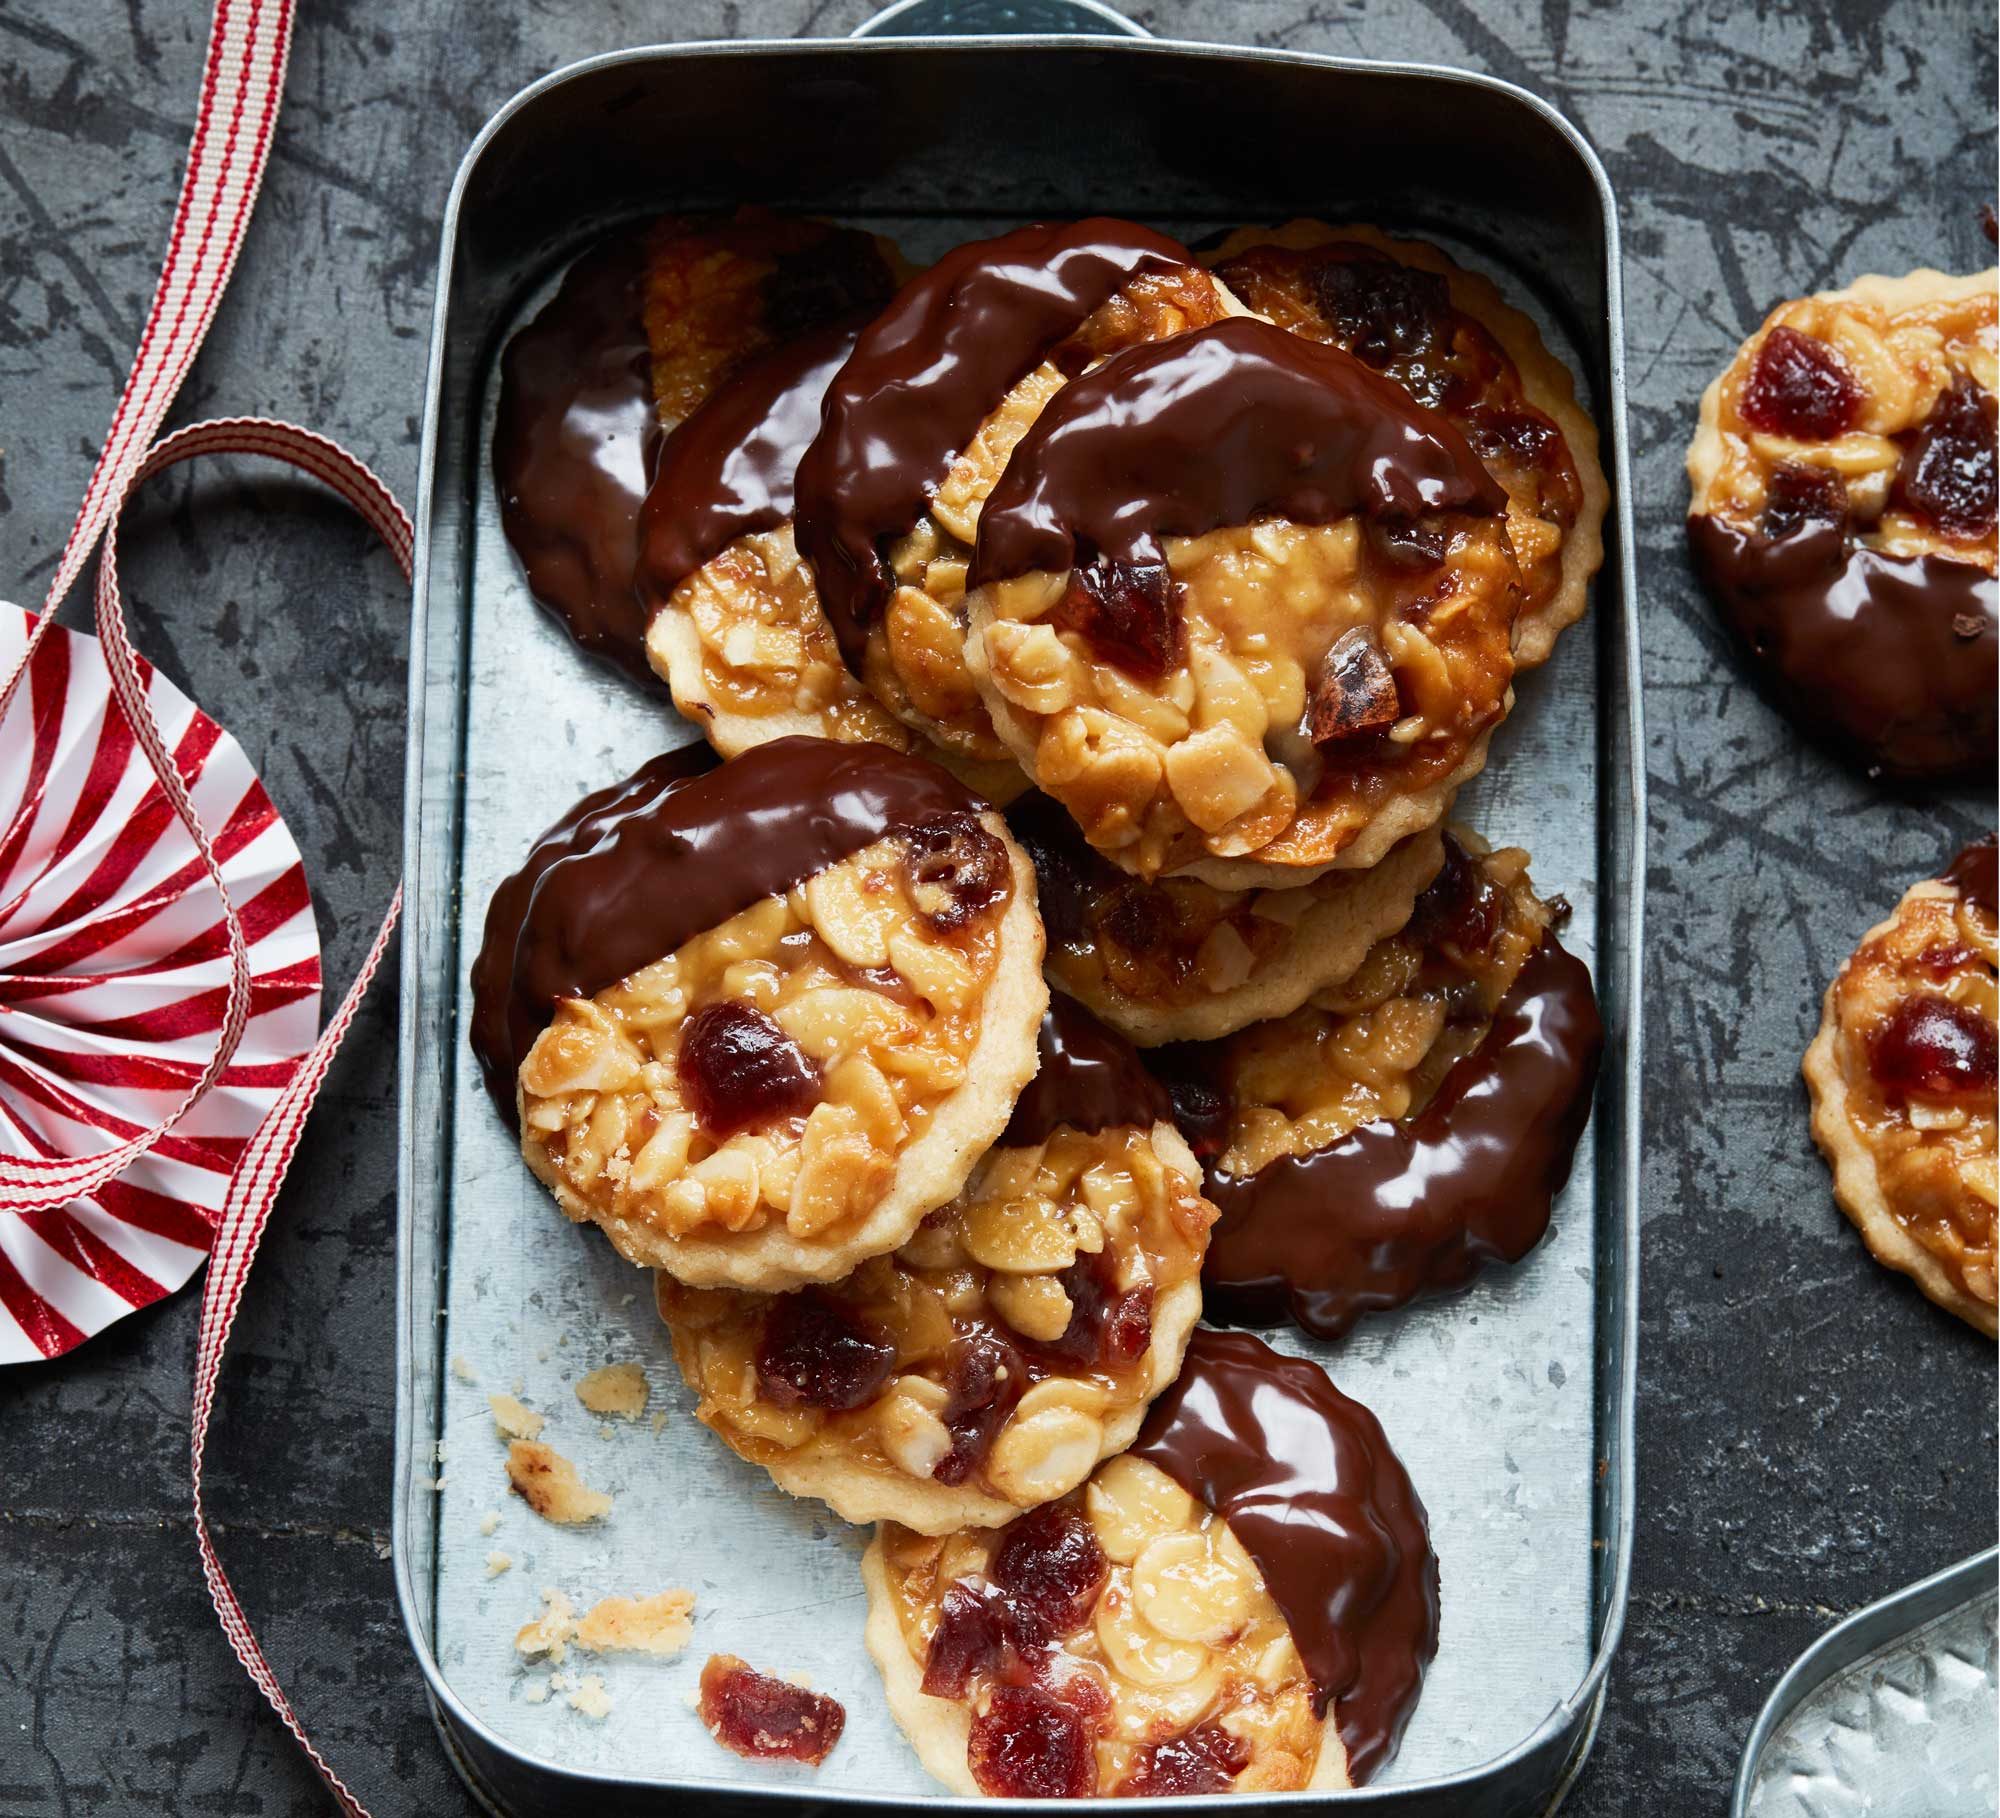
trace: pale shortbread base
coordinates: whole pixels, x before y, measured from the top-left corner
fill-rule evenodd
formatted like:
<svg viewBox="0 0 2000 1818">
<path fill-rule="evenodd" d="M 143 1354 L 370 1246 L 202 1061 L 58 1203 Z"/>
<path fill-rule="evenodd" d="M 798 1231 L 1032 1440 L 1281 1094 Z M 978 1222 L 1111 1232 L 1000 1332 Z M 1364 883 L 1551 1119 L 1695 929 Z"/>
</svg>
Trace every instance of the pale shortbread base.
<svg viewBox="0 0 2000 1818">
<path fill-rule="evenodd" d="M 967 1484 L 952 1486 L 913 1476 L 887 1461 L 860 1460 L 835 1443 L 814 1441 L 762 1463 L 778 1486 L 799 1499 L 817 1499 L 856 1526 L 892 1520 L 916 1532 L 936 1537 L 965 1528 L 1002 1526 L 1024 1512 L 1022 1507 Z M 1051 1489 L 1050 1501 L 1084 1481 L 1102 1460 L 1124 1451 L 1135 1439 L 1152 1400 L 1176 1379 L 1193 1326 L 1200 1317 L 1202 1298 L 1198 1272 L 1166 1292 L 1155 1304 L 1144 1394 L 1128 1408 L 1105 1416 L 1101 1449 L 1075 1477 Z M 1201 1167 L 1175 1127 L 1163 1122 L 1153 1125 L 1151 1144 L 1162 1162 L 1200 1191 Z M 685 1381 L 699 1392 L 699 1375 L 691 1340 L 669 1322 L 675 1357 Z"/>
<path fill-rule="evenodd" d="M 1847 1083 L 1838 1056 L 1837 976 L 1824 995 L 1821 1025 L 1805 1054 L 1801 1069 L 1812 1100 L 1811 1133 L 1832 1170 L 1835 1201 L 1860 1233 L 1872 1256 L 1886 1267 L 1909 1276 L 1926 1296 L 1991 1338 L 2000 1337 L 2000 1313 L 1964 1291 L 1942 1264 L 1905 1229 L 1887 1205 L 1874 1156 L 1849 1115 Z M 1953 886 L 1928 878 L 1911 887 L 1892 914 L 1865 934 L 1857 947 L 1887 935 L 1908 904 L 1925 898 L 1954 896 Z"/>
<path fill-rule="evenodd" d="M 1965 276 L 1953 276 L 1928 268 L 1919 268 L 1899 278 L 1864 274 L 1845 288 L 1813 294 L 1828 304 L 1852 300 L 1892 312 L 1988 294 L 2000 283 L 2000 267 Z M 1714 514 L 1716 490 L 1728 456 L 1727 444 L 1719 422 L 1722 385 L 1748 345 L 1767 331 L 1777 315 L 1798 298 L 1778 302 L 1704 390 L 1700 404 L 1697 426 L 1685 460 L 1691 491 L 1690 516 L 1708 516 Z"/>
<path fill-rule="evenodd" d="M 886 1703 L 924 1769 L 953 1794 L 984 1798 L 966 1761 L 972 1711 L 964 1701 L 932 1697 L 922 1692 L 923 1667 L 906 1642 L 883 1556 L 883 1540 L 878 1529 L 862 1558 L 862 1574 L 869 1602 L 863 1640 L 883 1679 Z M 1344 1752 L 1330 1712 L 1322 1747 L 1306 1792 L 1351 1791 Z"/>
<path fill-rule="evenodd" d="M 1514 656 L 1517 672 L 1546 662 L 1561 632 L 1585 615 L 1591 583 L 1603 562 L 1602 528 L 1610 494 L 1601 464 L 1596 424 L 1577 402 L 1574 375 L 1548 350 L 1534 321 L 1508 303 L 1491 279 L 1461 267 L 1440 249 L 1425 242 L 1394 238 L 1369 225 L 1337 226 L 1302 218 L 1271 229 L 1241 228 L 1204 259 L 1216 265 L 1254 246 L 1268 244 L 1302 252 L 1338 239 L 1366 245 L 1402 263 L 1445 277 L 1454 306 L 1488 329 L 1519 371 L 1524 397 L 1559 426 L 1577 470 L 1582 495 L 1575 525 L 1564 539 L 1561 582 L 1554 596 L 1516 624 Z"/>
<path fill-rule="evenodd" d="M 1214 1040 L 1234 1034 L 1253 1023 L 1287 1016 L 1319 991 L 1349 980 L 1376 943 L 1406 926 L 1418 897 L 1443 867 L 1442 830 L 1434 825 L 1392 849 L 1379 863 L 1366 871 L 1332 873 L 1324 899 L 1312 902 L 1289 932 L 1285 946 L 1242 983 L 1196 1002 L 1174 1004 L 1128 997 L 1103 978 L 1057 982 L 1138 1047 L 1149 1047 L 1182 1040 Z"/>
<path fill-rule="evenodd" d="M 845 1277 L 860 1261 L 901 1247 L 929 1212 L 955 1198 L 974 1166 L 1005 1128 L 1019 1094 L 1038 1066 L 1038 1032 L 1049 998 L 1041 967 L 1045 946 L 1032 864 L 995 811 L 978 818 L 1005 845 L 1015 887 L 1000 924 L 998 965 L 984 995 L 979 1035 L 966 1062 L 966 1081 L 939 1102 L 923 1132 L 899 1155 L 890 1188 L 869 1212 L 834 1237 L 798 1238 L 779 1217 L 756 1230 L 675 1237 L 640 1219 L 601 1212 L 573 1194 L 558 1176 L 545 1150 L 524 1131 L 523 1156 L 570 1219 L 599 1224 L 619 1253 L 637 1266 L 662 1269 L 692 1287 L 732 1287 L 769 1293 Z"/>
</svg>

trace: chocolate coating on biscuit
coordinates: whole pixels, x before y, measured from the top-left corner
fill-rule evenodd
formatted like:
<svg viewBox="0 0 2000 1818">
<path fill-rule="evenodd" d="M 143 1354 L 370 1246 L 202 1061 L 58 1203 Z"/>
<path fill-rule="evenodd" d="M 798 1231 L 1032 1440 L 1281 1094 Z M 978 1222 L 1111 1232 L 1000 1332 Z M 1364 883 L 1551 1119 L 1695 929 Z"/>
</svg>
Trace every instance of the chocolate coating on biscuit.
<svg viewBox="0 0 2000 1818">
<path fill-rule="evenodd" d="M 1068 224 L 1036 224 L 956 248 L 905 287 L 865 331 L 827 391 L 822 427 L 798 469 L 796 527 L 799 548 L 813 568 L 824 610 L 849 668 L 859 671 L 868 636 L 893 590 L 884 546 L 910 531 L 954 459 L 1011 389 L 1136 274 L 1195 263 L 1179 242 L 1131 222 L 1099 217 Z"/>
<path fill-rule="evenodd" d="M 2000 871 L 2000 865 L 1996 865 L 1996 853 L 2000 851 L 2000 839 L 1989 833 L 1963 849 L 1941 875 L 1941 880 L 1957 889 L 1964 898 L 1991 915 L 2000 914 L 2000 890 L 1996 890 L 1996 873 Z"/>
<path fill-rule="evenodd" d="M 792 737 L 761 744 L 719 768 L 702 748 L 653 760 L 630 779 L 588 798 L 539 840 L 521 869 L 501 884 L 489 906 L 484 941 L 473 967 L 472 1043 L 490 1091 L 511 1124 L 518 1067 L 561 999 L 587 997 L 680 948 L 687 940 L 768 896 L 789 888 L 886 836 L 945 815 L 983 812 L 986 805 L 936 765 L 877 745 Z"/>
<path fill-rule="evenodd" d="M 1148 1127 L 1157 1121 L 1173 1121 L 1172 1101 L 1162 1084 L 1145 1068 L 1131 1044 L 1100 1021 L 1079 1002 L 1054 991 L 1038 1032 L 1038 1071 L 1021 1094 L 1000 1144 L 1024 1148 L 1044 1142 L 1061 1127 L 1090 1132 L 1127 1125 Z"/>
<path fill-rule="evenodd" d="M 1940 776 L 1995 762 L 1996 685 L 2000 683 L 2000 583 L 1978 566 L 1933 554 L 1901 558 L 1849 543 L 1840 524 L 1815 522 L 1775 539 L 1707 514 L 1687 520 L 1694 563 L 1731 626 L 1759 660 L 1782 708 L 1809 730 L 1887 774 L 1908 777 Z"/>
<path fill-rule="evenodd" d="M 580 256 L 544 309 L 508 342 L 504 355 L 492 457 L 504 532 L 522 563 L 530 593 L 583 648 L 657 689 L 644 652 L 645 612 L 633 591 L 638 515 L 663 435 L 653 395 L 650 348 L 645 326 L 646 252 L 652 228 L 643 224 L 621 231 Z"/>
<path fill-rule="evenodd" d="M 1430 1545 L 1425 1509 L 1372 1412 L 1339 1392 L 1317 1364 L 1279 1355 L 1254 1336 L 1196 1328 L 1178 1380 L 1155 1401 L 1131 1454 L 1156 1465 L 1227 1522 L 1260 1571 L 1314 1684 L 1322 1716 L 1330 1701 L 1355 1785 L 1367 1782 L 1393 1757 L 1438 1645 L 1438 1563 Z"/>
<path fill-rule="evenodd" d="M 1220 1213 L 1204 1266 L 1205 1314 L 1227 1324 L 1269 1325 L 1287 1319 L 1321 1339 L 1342 1337 L 1361 1316 L 1462 1286 L 1486 1263 L 1519 1261 L 1542 1240 L 1591 1110 L 1603 1031 L 1586 967 L 1547 933 L 1502 999 L 1484 1041 L 1450 1070 L 1425 1108 L 1408 1120 L 1376 1119 L 1308 1155 L 1279 1156 L 1252 1176 L 1226 1175 L 1210 1166 L 1204 1191 Z"/>
<path fill-rule="evenodd" d="M 982 512 L 970 584 L 978 585 L 1034 571 L 1065 572 L 1084 554 L 1143 569 L 1163 565 L 1162 536 L 1191 536 L 1273 515 L 1317 525 L 1356 513 L 1405 522 L 1443 510 L 1490 516 L 1505 510 L 1506 495 L 1452 424 L 1344 352 L 1254 319 L 1235 316 L 1166 340 L 1125 349 L 1064 388 L 1022 438 Z"/>
<path fill-rule="evenodd" d="M 797 464 L 818 430 L 827 385 L 852 351 L 859 324 L 847 323 L 818 331 L 756 359 L 683 423 L 665 443 L 639 521 L 638 587 L 647 616 L 664 605 L 676 587 L 740 537 L 776 527 L 792 516 Z"/>
</svg>

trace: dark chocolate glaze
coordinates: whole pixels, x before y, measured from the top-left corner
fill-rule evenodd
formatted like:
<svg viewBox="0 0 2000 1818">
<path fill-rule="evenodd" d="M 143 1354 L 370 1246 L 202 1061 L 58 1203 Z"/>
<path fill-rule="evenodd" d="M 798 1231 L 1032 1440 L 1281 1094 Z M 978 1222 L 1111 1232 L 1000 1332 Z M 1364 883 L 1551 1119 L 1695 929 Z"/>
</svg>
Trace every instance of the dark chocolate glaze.
<svg viewBox="0 0 2000 1818">
<path fill-rule="evenodd" d="M 1192 1335 L 1180 1376 L 1154 1403 L 1131 1454 L 1155 1464 L 1224 1519 L 1258 1567 L 1319 1694 L 1320 1712 L 1330 1699 L 1354 1784 L 1366 1783 L 1393 1757 L 1438 1645 L 1438 1570 L 1423 1506 L 1373 1413 L 1338 1391 L 1318 1364 L 1281 1356 L 1252 1335 L 1201 1328 Z"/>
<path fill-rule="evenodd" d="M 1092 938 L 1091 910 L 1103 896 L 1135 880 L 1094 849 L 1083 838 L 1068 810 L 1044 793 L 1030 787 L 1004 810 L 1011 831 L 1029 854 L 1037 871 L 1039 904 L 1049 940 L 1056 945 L 1076 944 Z"/>
<path fill-rule="evenodd" d="M 853 349 L 858 323 L 824 329 L 760 357 L 714 394 L 666 440 L 641 512 L 638 550 L 638 592 L 648 617 L 664 605 L 676 586 L 741 537 L 777 526 L 792 516 L 795 475 L 801 455 L 817 433 L 826 386 Z"/>
<path fill-rule="evenodd" d="M 1730 624 L 1762 663 L 1782 707 L 1801 724 L 1892 776 L 1936 776 L 1994 763 L 1997 746 L 1996 685 L 2000 685 L 2000 585 L 1979 566 L 1935 556 L 1891 557 L 1860 546 L 1849 548 L 1840 525 L 1816 523 L 1777 540 L 1735 527 L 1712 515 L 1687 520 L 1693 561 Z"/>
<path fill-rule="evenodd" d="M 1144 1067 L 1132 1045 L 1075 1000 L 1055 991 L 1039 1028 L 1037 1073 L 1022 1093 L 999 1143 L 1023 1148 L 1044 1142 L 1061 1126 L 1088 1132 L 1124 1125 L 1146 1126 L 1173 1119 L 1172 1103 L 1163 1085 Z"/>
<path fill-rule="evenodd" d="M 796 530 L 800 550 L 813 567 L 823 608 L 849 667 L 859 670 L 868 634 L 892 590 L 882 548 L 911 529 L 953 460 L 1008 391 L 1133 276 L 1193 264 L 1192 255 L 1176 241 L 1130 222 L 1100 217 L 1069 224 L 1036 224 L 956 248 L 905 287 L 865 331 L 827 392 L 822 427 L 798 468 Z"/>
<path fill-rule="evenodd" d="M 588 798 L 539 840 L 521 870 L 503 882 L 489 907 L 485 939 L 472 971 L 474 1002 L 471 1038 L 490 1091 L 512 1123 L 517 1069 L 561 999 L 593 995 L 766 896 L 785 890 L 891 832 L 949 813 L 984 811 L 986 805 L 936 765 L 880 746 L 792 736 L 760 745 L 717 768 L 679 752 L 652 761 L 627 781 Z"/>
<path fill-rule="evenodd" d="M 1506 509 L 1506 495 L 1451 423 L 1343 351 L 1252 318 L 1235 317 L 1162 341 L 1126 348 L 1063 388 L 1020 441 L 981 513 L 971 584 L 977 585 L 1035 571 L 1064 572 L 1076 563 L 1079 548 L 1140 568 L 1163 563 L 1160 536 L 1198 534 L 1276 514 L 1299 523 L 1323 523 L 1357 512 L 1406 521 L 1436 510 L 1493 515 Z"/>
<path fill-rule="evenodd" d="M 2000 891 L 1996 891 L 1996 852 L 2000 850 L 2000 840 L 1992 833 L 1965 847 L 1941 875 L 1941 879 L 1954 887 L 1968 900 L 1990 914 L 2000 914 L 2000 903 L 1995 903 Z"/>
<path fill-rule="evenodd" d="M 1376 1119 L 1312 1154 L 1280 1157 L 1247 1178 L 1209 1172 L 1204 1191 L 1220 1212 L 1204 1265 L 1205 1315 L 1222 1323 L 1264 1325 L 1290 1320 L 1320 1338 L 1340 1338 L 1360 1316 L 1463 1285 L 1487 1262 L 1517 1262 L 1541 1241 L 1591 1109 L 1603 1035 L 1588 971 L 1550 933 L 1527 959 L 1479 1047 L 1452 1067 L 1423 1111 L 1404 1121 Z"/>
<path fill-rule="evenodd" d="M 650 229 L 642 225 L 619 233 L 579 257 L 548 304 L 505 348 L 493 454 L 504 531 L 522 563 L 531 595 L 560 621 L 579 645 L 653 688 L 661 687 L 644 654 L 645 612 L 634 592 L 638 515 L 663 435 L 653 397 L 650 351 L 644 321 L 646 247 Z"/>
</svg>

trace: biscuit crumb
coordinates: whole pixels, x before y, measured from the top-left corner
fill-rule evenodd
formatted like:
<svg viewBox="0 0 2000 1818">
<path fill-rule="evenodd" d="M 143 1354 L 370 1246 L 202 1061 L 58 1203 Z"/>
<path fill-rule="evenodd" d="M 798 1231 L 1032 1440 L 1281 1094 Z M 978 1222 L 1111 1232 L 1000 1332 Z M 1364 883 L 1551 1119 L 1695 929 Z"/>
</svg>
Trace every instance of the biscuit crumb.
<svg viewBox="0 0 2000 1818">
<path fill-rule="evenodd" d="M 586 1375 L 574 1386 L 577 1398 L 587 1410 L 600 1416 L 619 1416 L 636 1420 L 646 1411 L 650 1392 L 642 1367 L 635 1362 L 624 1362 L 605 1366 Z"/>
<path fill-rule="evenodd" d="M 662 1432 L 667 1420 L 666 1410 L 662 1409 L 654 1412 L 650 1422 L 651 1430 L 655 1436 Z"/>
<path fill-rule="evenodd" d="M 560 1663 L 566 1656 L 567 1642 L 576 1633 L 577 1625 L 573 1604 L 566 1595 L 554 1587 L 543 1587 L 541 1591 L 544 1607 L 541 1615 L 521 1628 L 516 1635 L 514 1644 L 517 1651 L 527 1657 L 545 1656 L 552 1664 Z"/>
<path fill-rule="evenodd" d="M 572 1688 L 573 1682 L 565 1672 L 558 1671 L 551 1675 L 548 1684 L 551 1690 L 557 1692 L 566 1692 Z"/>
<path fill-rule="evenodd" d="M 612 1440 L 615 1436 L 615 1429 L 608 1423 L 601 1423 L 598 1429 L 598 1437 L 602 1440 Z"/>
<path fill-rule="evenodd" d="M 693 1593 L 684 1589 L 671 1589 L 641 1599 L 611 1595 L 592 1606 L 575 1629 L 575 1645 L 594 1653 L 626 1652 L 668 1657 L 678 1654 L 692 1638 Z"/>
<path fill-rule="evenodd" d="M 461 1355 L 453 1355 L 450 1364 L 451 1372 L 458 1381 L 470 1385 L 476 1384 L 478 1379 L 476 1373 L 465 1358 Z"/>
<path fill-rule="evenodd" d="M 513 1565 L 512 1557 L 503 1551 L 495 1549 L 488 1552 L 486 1559 L 486 1573 L 489 1578 L 494 1578 L 508 1571 Z"/>
<path fill-rule="evenodd" d="M 443 1464 L 448 1461 L 449 1453 L 448 1442 L 440 1438 L 434 1445 L 434 1458 L 436 1463 Z"/>
<path fill-rule="evenodd" d="M 551 1447 L 535 1442 L 517 1439 L 509 1445 L 505 1468 L 512 1488 L 538 1514 L 557 1525 L 572 1525 L 600 1519 L 609 1513 L 614 1503 L 610 1495 L 591 1489 L 582 1481 L 573 1463 Z"/>
<path fill-rule="evenodd" d="M 500 1510 L 490 1509 L 483 1513 L 480 1522 L 480 1534 L 488 1538 L 496 1532 L 501 1520 Z"/>
<path fill-rule="evenodd" d="M 524 1688 L 523 1695 L 525 1700 L 532 1704 L 541 1704 L 547 1701 L 550 1691 L 549 1681 L 543 1680 L 532 1680 Z"/>
<path fill-rule="evenodd" d="M 585 1676 L 578 1687 L 568 1695 L 566 1703 L 588 1719 L 601 1722 L 607 1717 L 612 1707 L 612 1701 L 605 1690 L 602 1676 L 593 1674 Z"/>
<path fill-rule="evenodd" d="M 511 1439 L 532 1441 L 538 1438 L 545 1424 L 545 1416 L 528 1408 L 513 1394 L 495 1392 L 488 1399 L 496 1427 L 501 1435 Z"/>
</svg>

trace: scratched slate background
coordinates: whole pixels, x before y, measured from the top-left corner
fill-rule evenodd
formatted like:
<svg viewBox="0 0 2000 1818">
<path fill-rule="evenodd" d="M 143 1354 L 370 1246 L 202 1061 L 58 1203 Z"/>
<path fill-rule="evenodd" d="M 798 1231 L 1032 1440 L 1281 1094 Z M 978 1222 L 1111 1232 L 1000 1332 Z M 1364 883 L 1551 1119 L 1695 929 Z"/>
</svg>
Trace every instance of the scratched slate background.
<svg viewBox="0 0 2000 1818">
<path fill-rule="evenodd" d="M 1592 134 L 1622 201 L 1652 790 L 1640 1524 L 1631 1624 L 1596 1753 L 1568 1809 L 1580 1815 L 1718 1810 L 1752 1716 L 1781 1667 L 1836 1617 L 1994 1538 L 1993 1348 L 1864 1260 L 1810 1147 L 1796 1068 L 1825 979 L 1865 925 L 1991 814 L 1991 798 L 1899 797 L 1855 779 L 1791 738 L 1743 677 L 1692 586 L 1681 554 L 1682 452 L 1698 390 L 1773 300 L 1865 271 L 1989 261 L 1976 218 L 1994 177 L 1995 20 L 1989 0 L 1828 5 L 1487 0 L 1158 0 L 1133 12 L 1159 33 L 1479 66 L 1547 94 Z M 119 1813 L 296 1814 L 325 1808 L 316 1784 L 231 1660 L 204 1599 L 187 1518 L 185 1442 L 195 1303 L 186 1296 L 127 1322 L 65 1363 L 0 1375 L 0 1818 Z M 573 56 L 661 37 L 842 34 L 872 10 L 866 0 L 531 0 L 318 0 L 301 19 L 275 155 L 241 269 L 176 416 L 272 411 L 335 433 L 411 497 L 439 211 L 464 143 L 517 86 Z M 393 989 L 365 1011 L 305 1141 L 229 1360 L 211 1478 L 225 1555 L 271 1656 L 324 1749 L 378 1814 L 470 1810 L 435 1745 L 396 1612 L 387 1557 L 391 1409 Z M 5 0 L 0 5 L 0 590 L 38 602 L 134 345 L 174 197 L 208 19 L 197 0 Z M 157 483 L 127 532 L 139 642 L 248 746 L 307 853 L 332 982 L 351 975 L 396 872 L 403 751 L 405 606 L 390 564 L 338 510 L 303 490 L 213 468 Z"/>
</svg>

